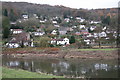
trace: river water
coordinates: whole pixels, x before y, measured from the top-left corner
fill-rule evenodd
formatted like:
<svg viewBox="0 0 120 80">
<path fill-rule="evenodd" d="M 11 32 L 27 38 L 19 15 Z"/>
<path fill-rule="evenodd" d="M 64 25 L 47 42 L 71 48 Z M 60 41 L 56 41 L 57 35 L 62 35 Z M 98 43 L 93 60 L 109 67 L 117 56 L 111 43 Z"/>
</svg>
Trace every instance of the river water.
<svg viewBox="0 0 120 80">
<path fill-rule="evenodd" d="M 67 76 L 72 77 L 70 76 L 77 77 L 84 76 L 88 78 L 117 78 L 118 76 L 118 68 L 120 68 L 120 64 L 119 66 L 117 60 L 89 60 L 75 59 L 71 59 L 67 60 L 63 59 L 38 59 L 40 58 L 34 59 L 36 58 L 30 59 L 20 59 L 8 56 L 3 56 L 2 63 L 3 61 L 3 66 L 7 66 L 13 68 L 18 68 L 34 72 L 42 72 L 56 75 L 63 76 Z"/>
</svg>

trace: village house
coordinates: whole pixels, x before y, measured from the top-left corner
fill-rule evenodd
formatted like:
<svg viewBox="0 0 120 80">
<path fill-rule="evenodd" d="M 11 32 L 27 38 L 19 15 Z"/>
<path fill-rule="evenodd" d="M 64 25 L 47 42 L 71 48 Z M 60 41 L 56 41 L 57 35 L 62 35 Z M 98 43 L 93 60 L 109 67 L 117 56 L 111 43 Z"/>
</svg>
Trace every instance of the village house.
<svg viewBox="0 0 120 80">
<path fill-rule="evenodd" d="M 85 35 L 89 34 L 88 30 L 82 30 L 80 31 L 82 35 Z"/>
<path fill-rule="evenodd" d="M 6 47 L 11 48 L 16 48 L 20 47 L 19 43 L 15 42 L 8 42 L 10 43 L 6 43 Z"/>
<path fill-rule="evenodd" d="M 32 32 L 34 36 L 43 36 L 45 33 L 46 32 Z"/>
<path fill-rule="evenodd" d="M 98 33 L 95 33 L 93 34 L 95 39 L 96 38 L 98 37 Z"/>
<path fill-rule="evenodd" d="M 98 24 L 102 22 L 99 21 L 91 21 L 90 24 Z"/>
<path fill-rule="evenodd" d="M 80 33 L 82 37 L 82 38 L 86 38 L 91 36 L 91 33 L 88 32 L 88 30 L 81 30 Z"/>
<path fill-rule="evenodd" d="M 84 42 L 86 42 L 87 45 L 94 45 L 95 43 L 95 38 L 93 37 L 89 37 L 91 38 L 86 38 L 85 37 Z"/>
<path fill-rule="evenodd" d="M 54 26 L 59 28 L 61 26 L 56 24 Z"/>
<path fill-rule="evenodd" d="M 72 28 L 77 28 L 77 26 L 72 26 Z"/>
<path fill-rule="evenodd" d="M 64 21 L 69 22 L 70 22 L 70 19 L 69 18 L 65 18 Z"/>
<path fill-rule="evenodd" d="M 11 39 L 10 39 L 8 43 L 6 43 L 6 47 L 11 48 L 17 48 L 23 46 L 21 45 L 26 46 L 31 46 L 30 34 L 25 32 L 15 35 L 13 35 Z"/>
<path fill-rule="evenodd" d="M 95 36 L 90 33 L 85 37 L 90 38 L 88 37 L 92 37 Z"/>
<path fill-rule="evenodd" d="M 45 20 L 40 20 L 40 23 L 45 23 L 47 21 Z"/>
<path fill-rule="evenodd" d="M 57 24 L 57 21 L 52 21 L 53 24 Z"/>
<path fill-rule="evenodd" d="M 23 32 L 23 30 L 21 29 L 10 29 L 11 33 L 14 34 L 19 34 Z"/>
<path fill-rule="evenodd" d="M 19 18 L 16 22 L 22 23 L 22 20 L 20 19 Z"/>
<path fill-rule="evenodd" d="M 87 42 L 85 43 L 89 45 L 90 43 L 90 39 L 86 39 L 85 38 L 84 42 Z"/>
<path fill-rule="evenodd" d="M 71 28 L 67 28 L 67 31 L 73 31 L 75 29 Z"/>
<path fill-rule="evenodd" d="M 100 35 L 98 36 L 103 37 L 107 37 L 107 36 L 106 32 L 102 32 L 98 34 Z"/>
<path fill-rule="evenodd" d="M 51 39 L 51 44 L 55 44 L 54 45 L 57 43 L 57 39 Z"/>
<path fill-rule="evenodd" d="M 86 20 L 84 19 L 80 19 L 80 22 L 84 22 Z"/>
<path fill-rule="evenodd" d="M 38 18 L 37 14 L 33 14 L 33 15 L 37 20 Z"/>
<path fill-rule="evenodd" d="M 54 17 L 50 20 L 54 20 L 53 21 L 58 19 L 57 15 L 56 17 Z"/>
<path fill-rule="evenodd" d="M 69 45 L 70 43 L 69 44 L 69 39 L 68 38 L 65 38 L 61 39 L 53 39 L 51 40 L 51 44 L 62 45 Z"/>
<path fill-rule="evenodd" d="M 77 20 L 81 20 L 81 17 L 76 17 Z"/>
<path fill-rule="evenodd" d="M 26 20 L 30 17 L 26 14 L 23 14 L 22 16 L 24 20 Z"/>
<path fill-rule="evenodd" d="M 11 25 L 16 25 L 16 22 L 10 22 Z"/>
<path fill-rule="evenodd" d="M 76 35 L 78 36 L 82 34 L 79 32 L 75 32 L 75 36 Z"/>
<path fill-rule="evenodd" d="M 57 31 L 55 30 L 54 29 L 51 33 L 51 34 L 56 35 L 57 35 Z"/>
<path fill-rule="evenodd" d="M 42 31 L 41 28 L 39 28 L 35 31 L 39 32 Z"/>
<path fill-rule="evenodd" d="M 79 29 L 80 28 L 81 29 L 85 29 L 85 25 L 80 25 Z"/>
<path fill-rule="evenodd" d="M 106 26 L 102 29 L 104 31 L 108 28 Z"/>
<path fill-rule="evenodd" d="M 96 26 L 91 26 L 90 29 L 91 31 L 95 30 Z"/>
<path fill-rule="evenodd" d="M 100 37 L 107 37 L 107 36 L 106 32 L 102 32 L 98 33 L 94 33 L 94 36 L 95 38 Z"/>
</svg>

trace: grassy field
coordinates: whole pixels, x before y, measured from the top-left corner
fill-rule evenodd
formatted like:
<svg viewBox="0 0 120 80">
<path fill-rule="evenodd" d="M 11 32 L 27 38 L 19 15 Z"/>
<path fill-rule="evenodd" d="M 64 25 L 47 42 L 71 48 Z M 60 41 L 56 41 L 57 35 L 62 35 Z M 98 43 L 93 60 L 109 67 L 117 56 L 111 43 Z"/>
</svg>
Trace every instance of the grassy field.
<svg viewBox="0 0 120 80">
<path fill-rule="evenodd" d="M 105 49 L 80 49 L 78 50 L 85 51 L 100 51 L 98 50 L 106 51 L 117 50 L 117 48 L 107 48 Z"/>
<path fill-rule="evenodd" d="M 70 51 L 110 51 L 117 50 L 117 48 L 107 48 L 103 49 L 70 49 Z M 66 50 L 67 50 L 67 49 L 66 48 Z"/>
<path fill-rule="evenodd" d="M 2 78 L 65 78 L 61 76 L 55 76 L 48 74 L 50 75 L 43 73 L 39 73 L 31 72 L 19 69 L 9 69 L 11 68 L 2 67 Z"/>
</svg>

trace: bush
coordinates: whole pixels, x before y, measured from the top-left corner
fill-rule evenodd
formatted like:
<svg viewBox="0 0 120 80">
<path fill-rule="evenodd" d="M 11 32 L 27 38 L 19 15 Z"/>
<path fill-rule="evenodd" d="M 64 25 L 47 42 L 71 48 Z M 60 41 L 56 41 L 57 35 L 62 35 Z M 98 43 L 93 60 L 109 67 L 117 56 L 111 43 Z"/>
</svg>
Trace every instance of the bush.
<svg viewBox="0 0 120 80">
<path fill-rule="evenodd" d="M 46 37 L 40 37 L 36 39 L 35 42 L 36 46 L 39 47 L 44 47 L 42 48 L 46 47 L 50 47 L 50 38 Z"/>
</svg>

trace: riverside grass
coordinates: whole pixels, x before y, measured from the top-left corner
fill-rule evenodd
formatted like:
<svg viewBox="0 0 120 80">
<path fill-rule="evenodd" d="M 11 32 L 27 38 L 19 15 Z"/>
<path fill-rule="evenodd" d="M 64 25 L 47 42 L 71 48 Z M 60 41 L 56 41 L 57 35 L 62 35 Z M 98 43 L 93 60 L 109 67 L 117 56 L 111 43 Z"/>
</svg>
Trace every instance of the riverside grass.
<svg viewBox="0 0 120 80">
<path fill-rule="evenodd" d="M 62 76 L 56 76 L 48 74 L 42 73 L 29 72 L 29 71 L 18 69 L 13 69 L 5 67 L 2 67 L 2 78 L 65 78 Z"/>
</svg>

